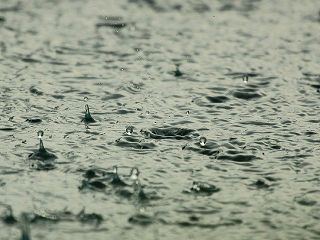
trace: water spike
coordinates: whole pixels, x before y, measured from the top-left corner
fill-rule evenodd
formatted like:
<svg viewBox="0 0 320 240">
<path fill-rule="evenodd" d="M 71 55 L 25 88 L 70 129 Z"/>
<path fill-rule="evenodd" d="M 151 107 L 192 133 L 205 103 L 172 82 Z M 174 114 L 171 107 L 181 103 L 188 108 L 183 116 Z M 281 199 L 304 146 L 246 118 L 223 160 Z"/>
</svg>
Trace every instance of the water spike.
<svg viewBox="0 0 320 240">
<path fill-rule="evenodd" d="M 205 137 L 201 137 L 199 141 L 200 146 L 203 147 L 206 145 L 207 139 Z"/>
<path fill-rule="evenodd" d="M 39 130 L 37 134 L 39 136 L 37 137 L 41 139 L 43 137 L 44 133 L 42 130 Z"/>
<path fill-rule="evenodd" d="M 42 151 L 46 151 L 44 147 L 43 141 L 40 137 L 39 151 L 39 152 Z"/>
<path fill-rule="evenodd" d="M 135 129 L 131 126 L 130 126 L 126 128 L 126 134 L 130 136 L 131 135 L 133 134 L 133 129 Z"/>
<path fill-rule="evenodd" d="M 21 230 L 21 235 L 20 240 L 31 240 L 30 233 L 30 229 L 28 217 L 26 213 L 23 213 L 21 217 L 22 221 Z"/>
<path fill-rule="evenodd" d="M 42 136 L 43 138 L 44 133 L 41 129 L 37 134 L 39 139 L 39 148 L 40 149 L 36 150 L 28 156 L 29 159 L 36 160 L 44 161 L 56 159 L 57 157 L 53 154 L 47 151 L 44 146 Z"/>
<path fill-rule="evenodd" d="M 113 174 L 118 175 L 118 167 L 117 166 L 113 166 L 113 171 L 112 169 Z"/>
<path fill-rule="evenodd" d="M 83 119 L 81 120 L 84 121 L 86 123 L 94 123 L 95 121 L 92 117 L 90 113 L 89 105 L 87 103 L 85 106 L 85 115 Z"/>
<path fill-rule="evenodd" d="M 243 76 L 242 79 L 244 83 L 248 83 L 248 80 L 249 76 L 247 74 Z"/>
<path fill-rule="evenodd" d="M 140 172 L 137 167 L 133 167 L 131 170 L 130 175 L 131 179 L 136 180 L 138 180 L 138 176 L 140 175 Z"/>
<path fill-rule="evenodd" d="M 117 166 L 113 166 L 113 171 L 112 169 L 113 175 L 111 183 L 112 184 L 116 186 L 126 186 L 127 184 L 121 180 L 118 174 L 118 168 Z"/>
<path fill-rule="evenodd" d="M 85 112 L 86 114 L 90 114 L 90 110 L 88 104 L 86 104 L 85 107 Z"/>
<path fill-rule="evenodd" d="M 174 72 L 174 76 L 177 77 L 181 77 L 183 74 L 180 70 L 179 68 L 180 64 L 176 64 L 176 70 Z"/>
</svg>

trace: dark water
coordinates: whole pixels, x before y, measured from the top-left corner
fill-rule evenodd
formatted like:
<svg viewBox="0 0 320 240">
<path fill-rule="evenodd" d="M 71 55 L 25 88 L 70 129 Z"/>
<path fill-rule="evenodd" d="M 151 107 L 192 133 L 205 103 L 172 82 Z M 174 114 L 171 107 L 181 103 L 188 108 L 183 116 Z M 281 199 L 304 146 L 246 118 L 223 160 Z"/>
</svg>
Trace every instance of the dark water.
<svg viewBox="0 0 320 240">
<path fill-rule="evenodd" d="M 232 1 L 161 1 L 152 0 L 88 1 L 36 0 L 19 2 L 1 0 L 0 5 L 0 104 L 2 112 L 0 119 L 0 215 L 0 239 L 268 239 L 320 239 L 320 164 L 319 160 L 320 86 L 319 49 L 320 29 L 319 1 L 277 0 L 267 1 L 252 0 Z M 43 145 L 39 150 L 38 130 L 44 130 Z M 86 103 L 90 108 L 91 115 L 84 113 Z M 206 137 L 205 144 L 200 143 L 200 137 Z"/>
</svg>

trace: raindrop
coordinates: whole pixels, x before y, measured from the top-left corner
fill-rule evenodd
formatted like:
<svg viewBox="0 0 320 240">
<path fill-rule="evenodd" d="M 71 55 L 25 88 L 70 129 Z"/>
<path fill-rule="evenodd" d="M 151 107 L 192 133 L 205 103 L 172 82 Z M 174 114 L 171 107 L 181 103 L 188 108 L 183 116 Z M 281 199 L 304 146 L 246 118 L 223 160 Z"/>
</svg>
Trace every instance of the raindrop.
<svg viewBox="0 0 320 240">
<path fill-rule="evenodd" d="M 189 115 L 190 113 L 189 109 L 188 111 L 187 109 L 186 114 Z"/>
<path fill-rule="evenodd" d="M 87 102 L 89 100 L 88 97 L 84 97 L 84 101 Z"/>
<path fill-rule="evenodd" d="M 205 137 L 201 137 L 199 141 L 199 142 L 202 147 L 206 145 L 207 139 Z"/>
<path fill-rule="evenodd" d="M 43 137 L 44 133 L 41 129 L 40 132 L 39 130 L 37 134 L 39 139 L 41 139 Z"/>
<path fill-rule="evenodd" d="M 126 134 L 130 136 L 131 134 L 132 136 L 133 130 L 134 128 L 131 126 L 130 126 L 126 128 Z"/>
</svg>

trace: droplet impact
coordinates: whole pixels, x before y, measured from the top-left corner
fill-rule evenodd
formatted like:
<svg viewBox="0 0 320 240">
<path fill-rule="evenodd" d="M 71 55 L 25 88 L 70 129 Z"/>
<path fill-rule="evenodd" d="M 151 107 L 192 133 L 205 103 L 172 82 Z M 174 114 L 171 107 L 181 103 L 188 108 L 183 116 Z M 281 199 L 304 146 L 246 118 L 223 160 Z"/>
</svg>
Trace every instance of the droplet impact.
<svg viewBox="0 0 320 240">
<path fill-rule="evenodd" d="M 138 168 L 135 167 L 131 169 L 130 178 L 135 181 L 138 180 L 138 177 L 140 173 L 138 169 Z"/>
<path fill-rule="evenodd" d="M 47 151 L 44 146 L 42 138 L 44 134 L 44 133 L 41 129 L 37 134 L 40 141 L 39 142 L 39 149 L 34 151 L 34 152 L 29 155 L 28 158 L 32 160 L 38 160 L 42 161 L 53 160 L 57 158 L 55 155 Z M 39 166 L 40 162 L 39 164 L 37 164 L 39 168 L 39 169 L 43 169 L 47 168 L 46 164 L 42 164 L 42 166 Z"/>
<path fill-rule="evenodd" d="M 131 135 L 133 134 L 133 129 L 135 129 L 131 126 L 130 126 L 126 128 L 126 134 L 130 136 Z"/>
<path fill-rule="evenodd" d="M 84 97 L 84 101 L 87 102 L 89 100 L 88 97 Z"/>
<path fill-rule="evenodd" d="M 202 145 L 202 147 L 206 145 L 207 139 L 205 137 L 201 137 L 199 141 L 200 145 L 201 147 Z"/>
<path fill-rule="evenodd" d="M 248 83 L 248 75 L 246 75 L 242 77 L 243 82 L 246 84 Z"/>
<path fill-rule="evenodd" d="M 39 130 L 37 134 L 39 139 L 41 139 L 43 137 L 44 133 L 41 129 L 40 132 Z"/>
<path fill-rule="evenodd" d="M 179 66 L 181 66 L 177 64 L 176 66 L 176 70 L 174 72 L 174 76 L 176 77 L 180 77 L 184 74 L 180 71 Z"/>
<path fill-rule="evenodd" d="M 83 119 L 82 120 L 85 124 L 92 123 L 93 123 L 96 121 L 92 118 L 88 104 L 86 104 L 85 107 L 85 115 Z"/>
</svg>

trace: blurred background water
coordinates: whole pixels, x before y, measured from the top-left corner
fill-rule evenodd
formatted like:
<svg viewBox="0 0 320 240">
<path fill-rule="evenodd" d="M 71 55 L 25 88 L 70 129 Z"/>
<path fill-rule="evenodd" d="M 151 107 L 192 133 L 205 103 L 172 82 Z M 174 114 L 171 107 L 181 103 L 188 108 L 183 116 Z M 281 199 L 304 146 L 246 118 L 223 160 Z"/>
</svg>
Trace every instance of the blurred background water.
<svg viewBox="0 0 320 240">
<path fill-rule="evenodd" d="M 296 239 L 320 239 L 320 164 L 319 160 L 320 94 L 319 44 L 320 34 L 319 1 L 275 0 L 186 1 L 178 0 L 102 0 L 88 1 L 36 0 L 26 1 L 0 0 L 0 105 L 2 112 L 0 116 L 0 239 L 36 239 Z M 39 149 L 38 130 L 43 130 L 43 147 Z M 91 111 L 85 114 L 86 103 Z"/>
</svg>

